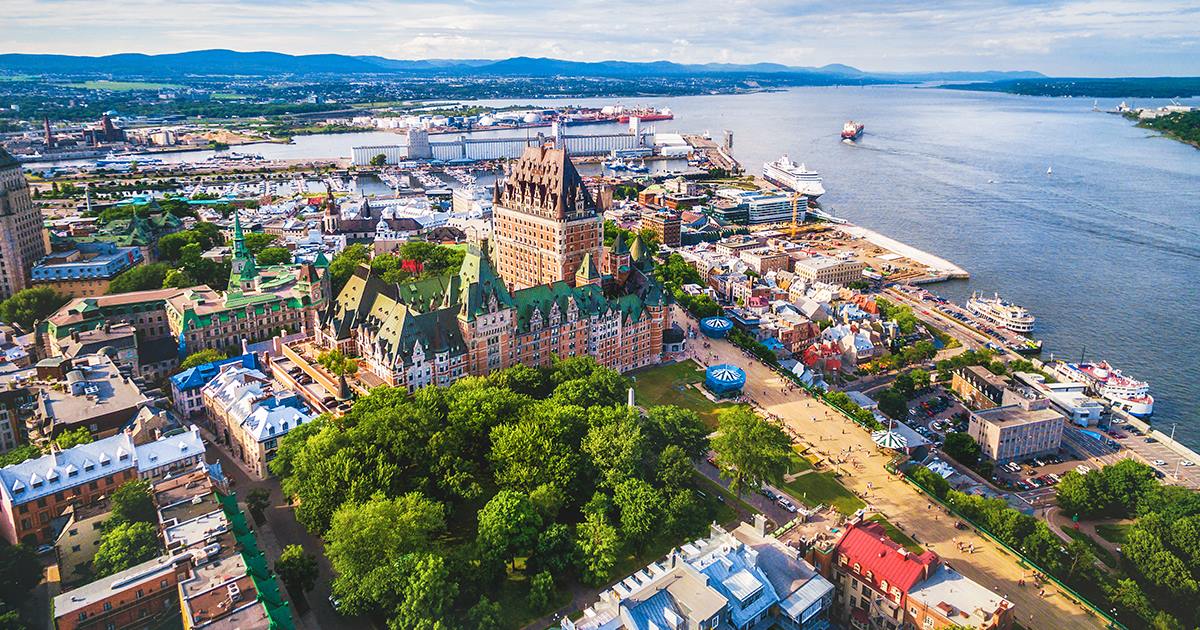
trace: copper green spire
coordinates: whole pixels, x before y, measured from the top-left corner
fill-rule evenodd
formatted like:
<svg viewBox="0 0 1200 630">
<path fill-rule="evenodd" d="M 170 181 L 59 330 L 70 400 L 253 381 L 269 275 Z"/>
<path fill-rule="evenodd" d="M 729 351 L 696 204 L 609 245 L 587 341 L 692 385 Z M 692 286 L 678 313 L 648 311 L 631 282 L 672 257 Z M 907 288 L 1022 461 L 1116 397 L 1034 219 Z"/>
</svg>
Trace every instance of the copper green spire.
<svg viewBox="0 0 1200 630">
<path fill-rule="evenodd" d="M 242 289 L 249 288 L 257 274 L 254 256 L 248 251 L 240 221 L 240 212 L 235 208 L 234 213 L 234 243 L 232 251 L 232 262 L 229 286 L 229 292 L 241 294 Z"/>
</svg>

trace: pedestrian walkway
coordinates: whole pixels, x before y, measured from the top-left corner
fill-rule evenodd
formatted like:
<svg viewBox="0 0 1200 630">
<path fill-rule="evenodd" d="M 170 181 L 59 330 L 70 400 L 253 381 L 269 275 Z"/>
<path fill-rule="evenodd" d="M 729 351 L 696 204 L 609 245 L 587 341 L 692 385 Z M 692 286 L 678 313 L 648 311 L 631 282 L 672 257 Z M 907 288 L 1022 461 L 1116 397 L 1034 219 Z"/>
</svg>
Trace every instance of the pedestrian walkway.
<svg viewBox="0 0 1200 630">
<path fill-rule="evenodd" d="M 983 536 L 970 531 L 956 530 L 952 517 L 933 505 L 916 488 L 892 475 L 885 467 L 891 456 L 879 451 L 866 432 L 820 401 L 795 388 L 768 367 L 748 357 L 742 350 L 723 340 L 712 340 L 710 349 L 716 361 L 732 363 L 747 370 L 747 383 L 743 393 L 765 412 L 781 418 L 791 434 L 829 457 L 855 460 L 849 465 L 841 465 L 842 484 L 869 503 L 869 509 L 878 511 L 925 547 L 934 551 L 958 571 L 1004 596 L 1014 603 L 1018 621 L 1027 628 L 1051 627 L 1060 630 L 1104 628 L 1105 622 L 1056 589 L 1048 588 L 1044 598 L 1031 584 L 1032 572 L 1023 568 L 1014 557 Z M 974 553 L 957 549 L 955 541 L 974 546 Z M 676 309 L 678 321 L 689 321 L 680 309 Z"/>
</svg>

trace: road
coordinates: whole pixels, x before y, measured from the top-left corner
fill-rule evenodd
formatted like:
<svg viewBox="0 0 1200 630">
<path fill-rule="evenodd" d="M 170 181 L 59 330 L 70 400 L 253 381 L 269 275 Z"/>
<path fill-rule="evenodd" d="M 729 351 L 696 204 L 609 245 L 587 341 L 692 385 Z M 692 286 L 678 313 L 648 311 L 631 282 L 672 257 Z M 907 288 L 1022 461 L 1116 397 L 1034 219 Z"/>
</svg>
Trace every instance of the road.
<svg viewBox="0 0 1200 630">
<path fill-rule="evenodd" d="M 286 503 L 278 481 L 273 478 L 265 480 L 254 479 L 227 453 L 206 436 L 208 462 L 220 461 L 224 473 L 233 483 L 233 487 L 248 518 L 253 522 L 244 501 L 247 494 L 254 488 L 264 488 L 271 492 L 271 503 L 265 513 L 266 521 L 254 529 L 259 545 L 273 566 L 285 546 L 299 543 L 308 553 L 317 557 L 320 571 L 315 587 L 305 598 L 310 608 L 302 614 L 298 614 L 298 604 L 293 600 L 292 612 L 299 630 L 335 630 L 341 628 L 370 628 L 369 619 L 343 616 L 333 610 L 329 600 L 333 572 L 325 555 L 322 541 L 308 532 L 296 519 L 294 510 Z"/>
<path fill-rule="evenodd" d="M 709 361 L 735 364 L 747 370 L 747 384 L 744 392 L 760 409 L 778 416 L 817 451 L 826 456 L 850 447 L 859 455 L 862 470 L 846 470 L 850 474 L 841 480 L 848 488 L 866 497 L 872 509 L 884 514 L 891 522 L 911 533 L 918 533 L 919 541 L 965 575 L 1004 596 L 1014 603 L 1018 621 L 1025 627 L 1064 630 L 1105 627 L 1103 622 L 1052 588 L 1043 599 L 1031 585 L 1020 586 L 1017 581 L 1031 577 L 1014 558 L 980 535 L 955 529 L 951 518 L 930 505 L 929 501 L 913 487 L 890 474 L 885 467 L 889 456 L 878 451 L 867 433 L 836 412 L 826 419 L 830 408 L 800 391 L 787 388 L 784 379 L 762 364 L 746 356 L 742 351 L 726 341 L 712 340 L 709 348 L 697 351 L 714 355 Z M 957 550 L 956 541 L 974 544 L 976 551 L 972 555 Z M 685 313 L 675 308 L 676 321 L 694 323 Z"/>
<path fill-rule="evenodd" d="M 795 515 L 790 513 L 775 502 L 756 492 L 751 492 L 740 497 L 744 501 L 759 512 L 761 512 L 777 526 L 789 522 Z M 699 472 L 712 481 L 729 490 L 729 481 L 721 477 L 717 468 L 706 461 L 701 461 L 696 467 Z M 778 494 L 782 494 L 777 490 L 773 490 Z"/>
</svg>

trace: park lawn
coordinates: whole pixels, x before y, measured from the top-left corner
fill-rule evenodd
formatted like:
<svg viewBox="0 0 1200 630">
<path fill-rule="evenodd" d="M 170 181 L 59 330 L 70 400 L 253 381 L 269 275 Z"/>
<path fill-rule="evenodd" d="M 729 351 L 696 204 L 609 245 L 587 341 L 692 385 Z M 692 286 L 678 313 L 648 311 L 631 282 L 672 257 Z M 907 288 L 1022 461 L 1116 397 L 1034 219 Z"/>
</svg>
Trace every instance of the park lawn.
<svg viewBox="0 0 1200 630">
<path fill-rule="evenodd" d="M 1108 541 L 1120 545 L 1126 544 L 1128 533 L 1133 524 L 1119 524 L 1105 523 L 1096 525 L 1096 529 L 1099 536 Z"/>
<path fill-rule="evenodd" d="M 812 507 L 823 504 L 832 506 L 839 512 L 845 515 L 851 515 L 858 510 L 865 507 L 865 503 L 839 483 L 832 472 L 818 472 L 814 471 L 796 477 L 793 481 L 783 484 L 784 488 L 792 497 L 806 505 Z"/>
<path fill-rule="evenodd" d="M 182 87 L 176 84 L 147 82 L 125 81 L 94 80 L 81 83 L 68 84 L 68 87 L 97 90 L 122 91 L 147 90 L 154 90 L 176 88 Z"/>
<path fill-rule="evenodd" d="M 900 544 L 907 550 L 915 554 L 923 553 L 924 549 L 913 539 L 887 520 L 882 514 L 875 514 L 866 520 L 878 523 L 883 526 L 887 534 L 891 539 Z"/>
<path fill-rule="evenodd" d="M 793 451 L 789 456 L 789 463 L 787 473 L 792 474 L 807 470 L 813 470 L 814 466 L 808 458 L 801 454 L 802 448 L 798 445 L 793 445 Z"/>
<path fill-rule="evenodd" d="M 1097 558 L 1110 568 L 1117 568 L 1117 561 L 1108 550 L 1100 545 L 1090 536 L 1069 526 L 1060 528 L 1062 531 L 1072 538 L 1080 540 L 1086 543 Z"/>
<path fill-rule="evenodd" d="M 709 429 L 716 429 L 717 419 L 719 411 L 739 406 L 733 403 L 715 403 L 690 385 L 703 382 L 704 372 L 689 361 L 666 364 L 636 372 L 632 375 L 635 381 L 635 391 L 637 402 L 643 406 L 673 405 L 694 411 Z"/>
</svg>

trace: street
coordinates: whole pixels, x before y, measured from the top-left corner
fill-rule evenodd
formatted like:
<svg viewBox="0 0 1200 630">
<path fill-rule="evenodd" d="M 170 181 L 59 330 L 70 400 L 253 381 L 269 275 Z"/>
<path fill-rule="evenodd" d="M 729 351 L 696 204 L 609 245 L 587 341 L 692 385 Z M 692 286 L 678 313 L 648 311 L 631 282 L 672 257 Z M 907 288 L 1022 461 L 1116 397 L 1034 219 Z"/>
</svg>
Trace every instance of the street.
<svg viewBox="0 0 1200 630">
<path fill-rule="evenodd" d="M 298 615 L 298 603 L 292 600 L 292 612 L 299 630 L 332 630 L 340 628 L 362 628 L 371 625 L 368 619 L 342 616 L 333 609 L 329 601 L 333 572 L 324 553 L 322 540 L 311 534 L 296 520 L 294 510 L 286 503 L 277 479 L 271 478 L 264 480 L 252 479 L 242 467 L 227 453 L 206 436 L 208 462 L 220 461 L 224 474 L 228 477 L 249 520 L 254 521 L 245 505 L 246 494 L 255 488 L 263 488 L 271 491 L 271 504 L 265 512 L 266 521 L 255 529 L 258 543 L 272 566 L 286 545 L 299 544 L 309 553 L 317 557 L 320 572 L 314 589 L 305 596 L 310 610 Z"/>
</svg>

